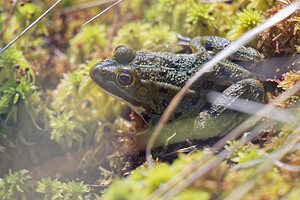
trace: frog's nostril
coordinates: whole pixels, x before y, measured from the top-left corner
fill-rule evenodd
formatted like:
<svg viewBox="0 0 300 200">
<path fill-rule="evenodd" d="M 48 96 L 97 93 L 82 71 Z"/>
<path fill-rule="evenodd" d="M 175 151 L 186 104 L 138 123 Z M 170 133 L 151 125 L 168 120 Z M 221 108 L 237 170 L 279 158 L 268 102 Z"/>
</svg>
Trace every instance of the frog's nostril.
<svg viewBox="0 0 300 200">
<path fill-rule="evenodd" d="M 100 68 L 99 73 L 104 76 L 105 74 L 106 76 L 106 71 L 103 69 L 101 69 Z"/>
<path fill-rule="evenodd" d="M 114 54 L 113 58 L 118 62 L 122 64 L 129 63 L 135 58 L 135 53 L 132 49 L 132 48 L 124 46 L 120 46 L 118 47 L 117 47 L 114 53 Z"/>
<path fill-rule="evenodd" d="M 105 75 L 106 72 L 102 69 L 99 69 L 99 66 L 95 66 L 93 67 L 92 67 L 89 74 L 90 74 L 90 76 L 94 81 L 98 79 L 102 76 Z"/>
</svg>

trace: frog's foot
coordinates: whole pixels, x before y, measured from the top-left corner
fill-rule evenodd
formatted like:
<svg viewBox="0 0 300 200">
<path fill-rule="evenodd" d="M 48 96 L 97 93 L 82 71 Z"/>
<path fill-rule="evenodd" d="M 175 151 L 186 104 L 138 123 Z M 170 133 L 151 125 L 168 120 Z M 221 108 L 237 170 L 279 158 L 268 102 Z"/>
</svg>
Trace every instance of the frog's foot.
<svg viewBox="0 0 300 200">
<path fill-rule="evenodd" d="M 191 49 L 195 52 L 199 51 L 202 52 L 206 50 L 211 51 L 215 54 L 216 54 L 228 46 L 232 43 L 232 41 L 218 36 L 205 36 L 203 37 L 199 36 L 194 38 L 193 38 L 190 43 Z M 241 46 L 235 53 L 230 56 L 233 59 L 243 61 L 257 61 L 261 60 L 262 57 L 260 53 L 253 48 L 249 47 L 247 47 Z"/>
<path fill-rule="evenodd" d="M 234 111 L 229 109 L 228 106 L 234 103 L 237 98 L 245 99 L 244 105 L 238 107 L 247 106 L 247 100 L 262 102 L 264 98 L 264 90 L 262 85 L 259 81 L 252 79 L 246 79 L 236 83 L 229 87 L 218 97 L 216 99 L 208 110 L 200 113 L 195 120 L 193 129 L 196 134 L 197 139 L 205 139 L 218 136 L 221 136 L 225 134 L 247 118 L 250 115 Z"/>
</svg>

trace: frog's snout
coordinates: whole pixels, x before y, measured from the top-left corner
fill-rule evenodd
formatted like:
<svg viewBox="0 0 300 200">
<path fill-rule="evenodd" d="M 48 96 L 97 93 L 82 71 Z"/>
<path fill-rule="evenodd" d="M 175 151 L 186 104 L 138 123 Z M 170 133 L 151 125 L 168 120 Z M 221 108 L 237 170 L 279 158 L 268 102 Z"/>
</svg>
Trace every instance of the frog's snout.
<svg viewBox="0 0 300 200">
<path fill-rule="evenodd" d="M 106 76 L 108 75 L 107 70 L 106 70 L 102 67 L 100 65 L 96 65 L 92 67 L 89 72 L 90 76 L 94 82 L 95 81 L 97 83 L 102 82 L 104 81 Z"/>
<path fill-rule="evenodd" d="M 94 66 L 90 69 L 89 74 L 93 81 L 97 81 L 94 79 L 96 79 L 95 74 L 96 74 L 98 70 L 97 65 Z"/>
</svg>

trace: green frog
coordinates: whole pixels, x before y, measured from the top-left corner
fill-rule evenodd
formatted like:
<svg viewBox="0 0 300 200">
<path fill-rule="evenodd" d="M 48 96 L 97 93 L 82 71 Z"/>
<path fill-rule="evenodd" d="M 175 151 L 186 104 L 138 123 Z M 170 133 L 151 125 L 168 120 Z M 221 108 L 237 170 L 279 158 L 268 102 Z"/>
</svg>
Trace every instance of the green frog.
<svg viewBox="0 0 300 200">
<path fill-rule="evenodd" d="M 189 41 L 189 45 L 192 53 L 157 52 L 141 51 L 135 51 L 126 46 L 119 46 L 115 50 L 112 58 L 103 61 L 95 65 L 90 71 L 91 78 L 107 93 L 126 103 L 130 107 L 142 118 L 148 130 L 136 134 L 138 144 L 143 148 L 147 143 L 155 126 L 168 105 L 172 99 L 188 80 L 196 72 L 218 52 L 233 42 L 224 38 L 215 36 L 207 36 L 205 37 L 196 37 Z M 236 98 L 242 98 L 248 100 L 260 102 L 264 101 L 264 89 L 262 85 L 255 75 L 230 60 L 257 61 L 261 59 L 260 55 L 254 48 L 242 46 L 238 51 L 209 70 L 189 89 L 178 107 L 172 115 L 167 125 L 158 138 L 154 146 L 157 147 L 164 146 L 168 141 L 168 144 L 179 143 L 187 140 L 206 140 L 215 137 L 222 136 L 239 123 L 245 120 L 246 114 L 241 113 L 228 109 L 227 106 L 233 103 Z M 221 94 L 212 102 L 207 101 L 206 97 L 210 91 L 215 91 Z"/>
</svg>

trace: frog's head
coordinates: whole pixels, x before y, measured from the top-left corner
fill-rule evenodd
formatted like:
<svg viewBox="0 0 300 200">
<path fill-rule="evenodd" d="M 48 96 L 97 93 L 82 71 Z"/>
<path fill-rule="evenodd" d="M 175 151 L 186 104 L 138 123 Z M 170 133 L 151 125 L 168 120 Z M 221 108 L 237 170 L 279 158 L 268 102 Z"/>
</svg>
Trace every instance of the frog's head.
<svg viewBox="0 0 300 200">
<path fill-rule="evenodd" d="M 142 78 L 139 70 L 134 63 L 134 60 L 136 56 L 136 52 L 129 47 L 121 46 L 115 50 L 112 58 L 103 61 L 99 63 L 92 67 L 90 71 L 90 75 L 93 80 L 108 94 L 117 98 L 124 102 L 132 108 L 136 113 L 141 114 L 157 113 L 158 108 L 157 107 L 155 98 L 157 98 L 153 88 L 154 86 L 148 81 Z"/>
</svg>

